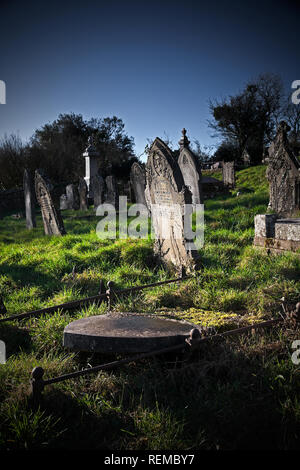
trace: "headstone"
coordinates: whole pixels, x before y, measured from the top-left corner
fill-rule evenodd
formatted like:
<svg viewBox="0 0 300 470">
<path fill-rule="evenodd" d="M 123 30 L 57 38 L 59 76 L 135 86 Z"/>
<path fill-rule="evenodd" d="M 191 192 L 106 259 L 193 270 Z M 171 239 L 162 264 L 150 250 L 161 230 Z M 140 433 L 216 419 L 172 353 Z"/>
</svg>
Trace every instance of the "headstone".
<svg viewBox="0 0 300 470">
<path fill-rule="evenodd" d="M 48 235 L 62 235 L 66 234 L 62 218 L 61 217 L 60 212 L 55 206 L 50 193 L 52 185 L 51 184 L 44 174 L 42 174 L 41 170 L 35 170 L 35 188 L 37 200 L 41 208 L 45 234 Z"/>
<path fill-rule="evenodd" d="M 79 195 L 78 189 L 76 185 L 74 184 L 70 184 L 66 186 L 66 193 L 68 204 L 68 208 L 72 210 L 78 210 L 80 206 Z"/>
<path fill-rule="evenodd" d="M 249 153 L 246 148 L 243 150 L 242 157 L 243 165 L 245 166 L 249 166 L 251 162 L 251 159 Z"/>
<path fill-rule="evenodd" d="M 184 183 L 183 177 L 178 164 L 167 145 L 157 137 L 151 146 L 146 167 L 147 197 L 149 201 L 153 227 L 156 239 L 155 244 L 155 250 L 158 254 L 163 262 L 173 265 L 179 272 L 183 269 L 189 271 L 194 269 L 197 256 L 196 250 L 189 250 L 187 241 L 184 232 L 184 218 L 185 204 L 192 204 L 192 195 Z"/>
<path fill-rule="evenodd" d="M 96 175 L 98 175 L 99 167 L 99 158 L 100 154 L 99 153 L 96 149 L 94 145 L 93 137 L 91 135 L 88 140 L 88 145 L 83 155 L 85 158 L 85 179 L 88 189 L 88 196 L 93 199 L 93 194 L 91 186 L 91 182 L 92 178 Z"/>
<path fill-rule="evenodd" d="M 270 191 L 269 208 L 276 212 L 278 215 L 283 216 L 293 215 L 296 211 L 300 209 L 300 163 L 293 153 L 289 144 L 287 134 L 290 128 L 283 120 L 279 125 L 276 136 L 269 148 L 268 166 L 266 176 L 269 182 Z"/>
<path fill-rule="evenodd" d="M 192 195 L 192 201 L 194 208 L 198 204 L 202 204 L 202 195 L 201 178 L 202 174 L 201 171 L 201 167 L 197 159 L 193 153 L 189 148 L 189 141 L 186 136 L 186 131 L 184 128 L 182 131 L 183 136 L 179 142 L 180 148 L 180 152 L 178 160 L 178 163 L 182 173 L 184 181 L 184 183 L 189 189 Z"/>
<path fill-rule="evenodd" d="M 231 189 L 235 187 L 235 172 L 234 161 L 229 162 L 225 162 L 224 160 L 222 167 L 223 167 L 223 182 L 224 186 Z"/>
<path fill-rule="evenodd" d="M 33 187 L 33 180 L 32 176 L 29 171 L 25 168 L 23 180 L 24 195 L 25 203 L 26 223 L 27 229 L 31 229 L 36 227 L 35 212 L 35 205 Z"/>
<path fill-rule="evenodd" d="M 145 195 L 146 181 L 146 177 L 144 168 L 138 163 L 134 162 L 131 168 L 130 176 L 130 180 L 133 191 L 134 192 L 135 202 L 139 204 L 147 205 L 146 202 Z"/>
<path fill-rule="evenodd" d="M 105 187 L 105 183 L 104 179 L 99 175 L 97 174 L 92 177 L 90 186 L 92 194 L 93 194 L 94 206 L 95 209 L 104 202 Z"/>
<path fill-rule="evenodd" d="M 67 210 L 69 208 L 68 205 L 68 199 L 66 194 L 62 194 L 60 197 L 60 210 Z"/>
<path fill-rule="evenodd" d="M 108 175 L 105 180 L 106 186 L 106 192 L 105 203 L 108 203 L 114 205 L 116 209 L 118 207 L 119 199 L 118 189 L 116 180 L 114 176 L 112 175 Z"/>
<path fill-rule="evenodd" d="M 84 211 L 88 210 L 88 190 L 86 182 L 84 178 L 80 177 L 79 180 L 78 189 L 80 206 L 80 210 Z"/>
</svg>

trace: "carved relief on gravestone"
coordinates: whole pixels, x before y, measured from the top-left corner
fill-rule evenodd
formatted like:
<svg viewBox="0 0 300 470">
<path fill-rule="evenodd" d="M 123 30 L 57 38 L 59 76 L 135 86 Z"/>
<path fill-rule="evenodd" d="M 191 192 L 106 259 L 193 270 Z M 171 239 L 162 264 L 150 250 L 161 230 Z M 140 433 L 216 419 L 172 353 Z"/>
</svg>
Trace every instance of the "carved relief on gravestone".
<svg viewBox="0 0 300 470">
<path fill-rule="evenodd" d="M 223 183 L 225 187 L 232 189 L 235 187 L 235 172 L 234 161 L 228 162 L 223 161 L 222 168 L 223 168 L 222 173 L 223 171 Z"/>
<path fill-rule="evenodd" d="M 74 184 L 70 184 L 66 186 L 66 194 L 68 203 L 68 209 L 74 210 L 78 210 L 80 206 L 79 195 L 78 189 L 76 185 Z"/>
<path fill-rule="evenodd" d="M 26 225 L 28 229 L 32 229 L 32 228 L 36 227 L 35 212 L 35 201 L 33 189 L 33 179 L 31 173 L 26 169 L 25 168 L 23 180 L 24 195 L 25 203 L 26 221 Z"/>
<path fill-rule="evenodd" d="M 103 178 L 98 173 L 91 178 L 90 187 L 92 195 L 93 193 L 94 209 L 95 209 L 104 202 L 105 188 L 105 182 Z"/>
<path fill-rule="evenodd" d="M 62 218 L 59 211 L 55 206 L 52 199 L 50 191 L 51 191 L 51 184 L 41 170 L 36 170 L 35 175 L 35 188 L 37 200 L 41 208 L 45 234 L 48 235 L 62 235 L 66 234 Z"/>
<path fill-rule="evenodd" d="M 276 136 L 269 148 L 268 169 L 267 167 L 266 176 L 269 182 L 270 194 L 269 207 L 279 215 L 284 216 L 293 215 L 294 212 L 300 209 L 300 163 L 293 153 L 289 144 L 287 134 L 290 128 L 283 120 L 279 125 Z"/>
<path fill-rule="evenodd" d="M 119 200 L 119 195 L 117 183 L 115 177 L 112 175 L 108 175 L 105 180 L 106 186 L 106 192 L 105 203 L 111 204 L 115 206 L 115 208 L 118 208 Z"/>
<path fill-rule="evenodd" d="M 189 141 L 186 136 L 186 131 L 184 128 L 182 131 L 183 136 L 179 142 L 180 148 L 180 154 L 178 159 L 178 163 L 182 173 L 184 181 L 184 184 L 188 187 L 192 194 L 192 201 L 194 207 L 197 204 L 202 204 L 203 199 L 202 194 L 201 180 L 202 174 L 200 165 L 197 159 L 193 153 L 189 148 Z"/>
<path fill-rule="evenodd" d="M 86 182 L 84 178 L 80 177 L 79 180 L 78 188 L 79 198 L 79 206 L 80 210 L 84 211 L 88 210 L 88 188 Z"/>
<path fill-rule="evenodd" d="M 134 162 L 131 168 L 130 175 L 130 180 L 133 191 L 134 192 L 135 202 L 147 206 L 145 197 L 146 179 L 145 171 L 143 167 L 138 163 Z"/>
<path fill-rule="evenodd" d="M 172 264 L 179 271 L 184 268 L 188 271 L 195 269 L 195 262 L 198 257 L 198 253 L 188 249 L 188 242 L 185 238 L 184 227 L 184 218 L 185 204 L 192 204 L 192 196 L 185 184 L 178 164 L 174 159 L 169 148 L 161 139 L 156 138 L 151 147 L 146 167 L 146 177 L 147 187 L 146 192 L 149 203 L 155 237 L 155 250 L 163 261 L 168 264 Z"/>
</svg>

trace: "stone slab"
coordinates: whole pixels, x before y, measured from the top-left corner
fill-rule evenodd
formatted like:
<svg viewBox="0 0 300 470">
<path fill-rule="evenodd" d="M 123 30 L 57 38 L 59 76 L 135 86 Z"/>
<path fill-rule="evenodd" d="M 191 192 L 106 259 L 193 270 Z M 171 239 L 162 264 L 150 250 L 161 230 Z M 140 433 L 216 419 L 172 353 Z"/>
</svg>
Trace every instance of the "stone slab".
<svg viewBox="0 0 300 470">
<path fill-rule="evenodd" d="M 83 351 L 109 353 L 139 353 L 152 351 L 183 343 L 193 328 L 197 328 L 197 326 L 189 322 L 182 320 L 175 320 L 167 318 L 163 318 L 157 315 L 152 315 L 133 313 L 117 313 L 113 312 L 105 315 L 94 316 L 77 320 L 66 326 L 63 335 L 63 346 L 74 351 Z"/>
</svg>

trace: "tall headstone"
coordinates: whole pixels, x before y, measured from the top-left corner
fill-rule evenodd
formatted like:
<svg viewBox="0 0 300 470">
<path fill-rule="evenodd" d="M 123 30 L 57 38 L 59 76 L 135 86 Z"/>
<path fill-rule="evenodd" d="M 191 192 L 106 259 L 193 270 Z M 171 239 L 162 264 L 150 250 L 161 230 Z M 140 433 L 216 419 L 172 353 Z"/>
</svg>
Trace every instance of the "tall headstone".
<svg viewBox="0 0 300 470">
<path fill-rule="evenodd" d="M 94 203 L 94 207 L 95 209 L 104 202 L 105 187 L 105 183 L 104 179 L 99 175 L 97 174 L 92 177 L 90 185 L 91 191 L 93 195 Z"/>
<path fill-rule="evenodd" d="M 115 177 L 112 175 L 108 175 L 105 180 L 106 186 L 106 192 L 105 203 L 107 203 L 111 204 L 115 206 L 115 208 L 118 208 L 119 199 L 119 195 L 117 183 Z"/>
<path fill-rule="evenodd" d="M 35 170 L 35 188 L 37 200 L 41 208 L 45 234 L 48 235 L 62 235 L 66 234 L 62 218 L 61 217 L 60 212 L 55 206 L 51 194 L 52 185 L 46 177 L 41 170 Z"/>
<path fill-rule="evenodd" d="M 171 152 L 167 145 L 157 137 L 151 146 L 146 167 L 146 177 L 147 187 L 146 192 L 149 203 L 151 214 L 153 227 L 155 234 L 155 250 L 165 264 L 171 264 L 180 272 L 183 268 L 187 271 L 194 269 L 197 256 L 197 252 L 188 249 L 188 242 L 185 238 L 184 227 L 184 218 L 185 204 L 192 204 L 192 196 L 190 191 L 184 184 L 183 177 L 178 164 L 173 157 Z"/>
<path fill-rule="evenodd" d="M 60 197 L 60 210 L 67 210 L 69 208 L 68 205 L 68 199 L 66 194 L 62 194 Z"/>
<path fill-rule="evenodd" d="M 79 196 L 80 210 L 84 211 L 88 210 L 88 190 L 86 182 L 84 178 L 80 177 L 79 179 L 78 190 Z"/>
<path fill-rule="evenodd" d="M 144 168 L 138 163 L 134 162 L 131 168 L 130 175 L 130 180 L 131 186 L 133 190 L 135 201 L 136 203 L 141 204 L 147 206 L 145 196 L 146 180 L 146 176 Z"/>
<path fill-rule="evenodd" d="M 78 210 L 80 206 L 79 193 L 77 185 L 74 184 L 70 184 L 66 186 L 66 193 L 67 199 L 68 209 L 74 210 Z"/>
<path fill-rule="evenodd" d="M 180 148 L 180 152 L 178 160 L 178 163 L 182 173 L 184 181 L 184 183 L 189 189 L 192 195 L 192 201 L 194 207 L 197 204 L 202 204 L 203 200 L 202 194 L 201 179 L 202 178 L 201 167 L 197 159 L 189 147 L 189 141 L 186 136 L 186 131 L 184 128 L 182 131 L 182 137 L 179 142 Z"/>
<path fill-rule="evenodd" d="M 23 180 L 24 196 L 25 202 L 26 222 L 26 226 L 29 230 L 36 227 L 35 212 L 35 201 L 33 189 L 33 179 L 31 173 L 26 169 L 25 168 Z"/>
<path fill-rule="evenodd" d="M 85 158 L 85 179 L 88 189 L 88 196 L 93 199 L 93 194 L 91 186 L 91 180 L 94 176 L 98 174 L 99 170 L 99 153 L 96 149 L 94 145 L 93 137 L 91 135 L 88 140 L 88 145 L 83 155 Z"/>
<path fill-rule="evenodd" d="M 300 163 L 293 153 L 288 141 L 287 133 L 291 129 L 283 120 L 278 127 L 276 136 L 269 148 L 269 155 L 266 176 L 269 182 L 270 191 L 269 208 L 276 212 L 278 215 L 283 216 L 293 215 L 294 212 L 300 209 Z"/>
<path fill-rule="evenodd" d="M 223 182 L 224 186 L 230 189 L 233 189 L 235 186 L 235 172 L 234 161 L 228 162 L 223 161 L 223 166 L 222 164 L 223 172 Z"/>
</svg>

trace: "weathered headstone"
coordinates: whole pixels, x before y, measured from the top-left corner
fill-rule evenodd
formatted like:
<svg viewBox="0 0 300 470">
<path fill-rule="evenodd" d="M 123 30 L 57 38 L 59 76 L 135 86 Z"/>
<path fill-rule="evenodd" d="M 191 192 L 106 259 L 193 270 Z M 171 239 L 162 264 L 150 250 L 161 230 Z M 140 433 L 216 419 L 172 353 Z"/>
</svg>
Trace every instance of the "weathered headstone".
<svg viewBox="0 0 300 470">
<path fill-rule="evenodd" d="M 68 208 L 72 210 L 78 210 L 80 206 L 79 195 L 78 189 L 76 185 L 74 184 L 70 184 L 66 186 L 66 194 L 68 202 Z"/>
<path fill-rule="evenodd" d="M 69 208 L 68 205 L 68 199 L 66 194 L 62 194 L 60 197 L 60 210 L 67 210 Z"/>
<path fill-rule="evenodd" d="M 105 180 L 106 186 L 106 192 L 105 203 L 111 204 L 115 206 L 116 209 L 118 206 L 119 200 L 119 196 L 117 184 L 115 177 L 112 175 L 108 175 Z"/>
<path fill-rule="evenodd" d="M 171 151 L 161 139 L 156 138 L 151 146 L 146 167 L 147 197 L 149 201 L 153 227 L 155 234 L 155 250 L 165 264 L 172 264 L 180 272 L 183 268 L 187 271 L 194 269 L 196 260 L 198 256 L 196 250 L 189 250 L 184 231 L 184 218 L 185 204 L 192 206 L 192 196 L 189 190 L 184 184 L 183 177 L 178 164 L 173 157 Z"/>
<path fill-rule="evenodd" d="M 104 202 L 105 186 L 105 182 L 101 175 L 95 174 L 91 179 L 90 187 L 91 189 L 92 195 L 93 193 L 94 207 L 95 209 Z"/>
<path fill-rule="evenodd" d="M 223 172 L 223 182 L 224 186 L 231 189 L 235 187 L 235 172 L 234 161 L 228 162 L 223 161 L 223 166 L 222 164 Z"/>
<path fill-rule="evenodd" d="M 134 192 L 135 202 L 147 206 L 145 197 L 146 179 L 145 171 L 143 167 L 138 163 L 134 162 L 131 168 L 130 176 L 130 180 L 133 191 Z"/>
<path fill-rule="evenodd" d="M 80 177 L 79 179 L 78 190 L 79 196 L 80 210 L 84 211 L 88 210 L 88 190 L 86 182 L 84 178 Z"/>
<path fill-rule="evenodd" d="M 25 203 L 26 221 L 26 225 L 28 229 L 32 229 L 32 228 L 36 227 L 35 212 L 35 204 L 33 188 L 33 179 L 31 174 L 26 168 L 24 172 L 23 183 L 24 195 Z"/>
<path fill-rule="evenodd" d="M 184 181 L 184 184 L 188 187 L 191 192 L 192 196 L 192 201 L 194 208 L 198 204 L 202 204 L 202 195 L 201 178 L 202 174 L 200 165 L 197 159 L 193 153 L 189 148 L 189 141 L 186 136 L 186 131 L 184 128 L 182 131 L 182 137 L 179 142 L 180 148 L 180 152 L 178 160 L 178 163 L 182 173 Z"/>
<path fill-rule="evenodd" d="M 276 136 L 269 148 L 268 166 L 266 176 L 269 182 L 270 190 L 269 208 L 276 212 L 279 216 L 286 216 L 291 215 L 296 211 L 300 209 L 300 163 L 293 153 L 288 141 L 287 133 L 291 129 L 283 120 L 279 125 Z"/>
<path fill-rule="evenodd" d="M 60 212 L 55 206 L 50 193 L 51 189 L 51 185 L 50 183 L 44 174 L 42 174 L 41 170 L 36 170 L 35 175 L 35 188 L 37 200 L 41 208 L 45 234 L 48 235 L 62 235 L 66 234 L 62 218 L 61 217 Z"/>
<path fill-rule="evenodd" d="M 247 149 L 246 148 L 243 150 L 242 157 L 243 165 L 245 166 L 249 166 L 251 162 L 251 158 L 249 153 Z"/>
</svg>

